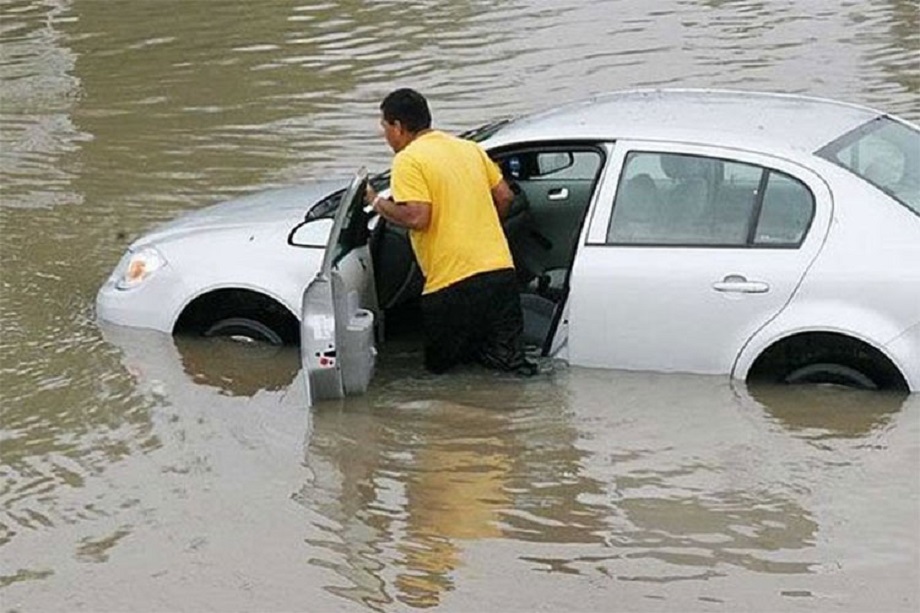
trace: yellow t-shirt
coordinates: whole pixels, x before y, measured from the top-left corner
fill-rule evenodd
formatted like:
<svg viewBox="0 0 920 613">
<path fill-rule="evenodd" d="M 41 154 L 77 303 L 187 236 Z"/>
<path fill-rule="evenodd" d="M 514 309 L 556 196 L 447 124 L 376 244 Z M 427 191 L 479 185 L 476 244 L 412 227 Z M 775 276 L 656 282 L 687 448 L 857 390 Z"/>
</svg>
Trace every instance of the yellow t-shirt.
<svg viewBox="0 0 920 613">
<path fill-rule="evenodd" d="M 478 144 L 437 131 L 430 131 L 417 138 L 394 157 L 391 178 L 392 195 L 396 202 L 416 201 L 430 203 L 431 213 L 428 229 L 421 231 L 409 231 L 412 247 L 426 280 L 423 293 L 428 294 L 479 273 L 513 267 L 513 261 L 490 191 L 502 178 L 501 172 Z"/>
</svg>

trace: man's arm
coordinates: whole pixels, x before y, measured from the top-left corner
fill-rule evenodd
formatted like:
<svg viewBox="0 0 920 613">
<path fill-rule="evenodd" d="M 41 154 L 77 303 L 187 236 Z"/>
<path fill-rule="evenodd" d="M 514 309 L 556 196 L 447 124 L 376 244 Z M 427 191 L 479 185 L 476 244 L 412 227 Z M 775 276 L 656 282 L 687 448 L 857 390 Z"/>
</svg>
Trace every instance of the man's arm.
<svg viewBox="0 0 920 613">
<path fill-rule="evenodd" d="M 509 210 L 514 197 L 514 194 L 510 187 L 504 179 L 503 179 L 491 189 L 492 198 L 500 219 L 504 219 Z"/>
<path fill-rule="evenodd" d="M 401 203 L 397 203 L 387 198 L 378 196 L 373 199 L 374 209 L 388 221 L 400 226 L 414 230 L 426 230 L 430 222 L 430 203 L 412 201 Z"/>
</svg>

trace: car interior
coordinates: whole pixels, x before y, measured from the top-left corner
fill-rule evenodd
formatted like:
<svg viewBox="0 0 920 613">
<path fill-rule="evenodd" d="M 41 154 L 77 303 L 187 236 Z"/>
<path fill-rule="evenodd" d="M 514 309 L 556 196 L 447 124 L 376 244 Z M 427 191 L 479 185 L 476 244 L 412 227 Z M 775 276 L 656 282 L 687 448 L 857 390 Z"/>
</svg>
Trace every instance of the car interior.
<svg viewBox="0 0 920 613">
<path fill-rule="evenodd" d="M 524 341 L 530 351 L 548 352 L 568 290 L 568 277 L 574 258 L 577 240 L 604 160 L 603 151 L 588 145 L 560 146 L 556 145 L 504 151 L 492 154 L 515 195 L 503 225 L 516 268 L 524 317 Z M 375 228 L 371 237 L 378 302 L 385 315 L 387 336 L 400 332 L 400 322 L 418 321 L 418 301 L 423 285 L 423 278 L 410 246 L 407 231 L 382 221 Z M 385 185 L 378 182 L 374 187 L 381 190 Z"/>
</svg>

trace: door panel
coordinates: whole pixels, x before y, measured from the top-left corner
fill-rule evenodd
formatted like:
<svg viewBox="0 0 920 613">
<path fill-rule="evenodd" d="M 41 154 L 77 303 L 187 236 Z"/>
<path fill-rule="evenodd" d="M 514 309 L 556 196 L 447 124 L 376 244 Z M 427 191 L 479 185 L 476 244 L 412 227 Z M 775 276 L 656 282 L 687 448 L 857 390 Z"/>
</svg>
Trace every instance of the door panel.
<svg viewBox="0 0 920 613">
<path fill-rule="evenodd" d="M 309 405 L 321 400 L 364 393 L 372 377 L 375 362 L 374 325 L 377 308 L 372 259 L 370 255 L 368 216 L 364 211 L 364 194 L 367 183 L 367 173 L 361 169 L 343 196 L 324 256 L 323 264 L 315 279 L 308 286 L 304 293 L 301 335 L 301 357 L 307 384 Z"/>
<path fill-rule="evenodd" d="M 571 248 L 577 238 L 584 212 L 593 191 L 594 182 L 583 180 L 541 180 L 522 183 L 521 187 L 528 199 L 534 223 L 544 237 L 549 241 L 550 247 L 544 261 L 546 269 L 568 268 L 571 256 Z"/>
<path fill-rule="evenodd" d="M 830 221 L 832 202 L 823 182 L 805 169 L 782 160 L 740 152 L 658 143 L 618 142 L 587 236 L 576 260 L 570 282 L 569 358 L 576 364 L 640 370 L 729 373 L 740 350 L 752 335 L 785 307 L 820 249 Z M 783 208 L 762 193 L 787 189 L 787 182 L 772 177 L 787 179 L 808 195 L 806 210 L 801 199 L 785 202 Z M 789 219 L 788 228 L 776 229 L 778 211 Z M 786 242 L 764 243 L 762 227 L 768 222 L 771 240 Z"/>
</svg>

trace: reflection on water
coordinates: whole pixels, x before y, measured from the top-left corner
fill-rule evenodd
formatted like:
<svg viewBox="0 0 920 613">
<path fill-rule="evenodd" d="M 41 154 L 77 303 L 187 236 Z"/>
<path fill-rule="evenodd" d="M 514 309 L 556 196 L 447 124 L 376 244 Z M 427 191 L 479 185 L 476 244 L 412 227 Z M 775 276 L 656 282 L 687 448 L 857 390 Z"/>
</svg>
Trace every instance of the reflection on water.
<svg viewBox="0 0 920 613">
<path fill-rule="evenodd" d="M 561 370 L 526 384 L 473 371 L 443 379 L 421 375 L 413 352 L 386 355 L 369 398 L 318 408 L 308 430 L 295 351 L 244 351 L 222 340 L 175 339 L 151 333 L 97 329 L 92 312 L 93 295 L 132 238 L 180 212 L 250 190 L 387 165 L 391 154 L 377 132 L 377 104 L 396 85 L 413 85 L 429 94 L 439 127 L 457 131 L 502 116 L 537 110 L 606 90 L 656 86 L 725 87 L 808 93 L 877 106 L 918 120 L 918 8 L 915 0 L 770 2 L 756 0 L 432 2 L 414 0 L 304 2 L 296 0 L 210 0 L 0 0 L 0 540 L 4 607 L 59 611 L 62 601 L 89 610 L 177 609 L 265 610 L 411 607 L 609 609 L 611 585 L 624 609 L 699 609 L 720 602 L 743 609 L 786 608 L 789 594 L 834 608 L 917 608 L 918 399 L 809 390 L 733 387 L 726 380 Z"/>
<path fill-rule="evenodd" d="M 581 454 L 571 446 L 576 435 L 563 412 L 542 408 L 561 391 L 550 381 L 523 386 L 520 381 L 473 372 L 460 375 L 469 388 L 439 391 L 439 378 L 396 380 L 412 386 L 423 400 L 395 400 L 383 394 L 337 406 L 324 406 L 314 411 L 312 434 L 306 448 L 306 462 L 313 475 L 298 497 L 302 504 L 313 507 L 338 524 L 331 539 L 313 544 L 346 549 L 343 562 L 334 568 L 356 584 L 340 593 L 370 604 L 390 603 L 390 589 L 380 580 L 381 569 L 397 568 L 393 584 L 396 599 L 416 607 L 437 605 L 443 592 L 454 589 L 452 573 L 462 563 L 464 543 L 479 539 L 510 538 L 542 542 L 601 543 L 606 505 L 578 503 L 578 496 L 602 498 L 602 486 L 577 474 Z M 487 396 L 475 388 L 492 379 L 493 384 Z M 367 575 L 365 581 L 354 576 L 356 572 Z"/>
<path fill-rule="evenodd" d="M 472 370 L 447 390 L 441 389 L 443 379 L 406 374 L 388 379 L 367 398 L 321 406 L 314 411 L 305 459 L 312 475 L 295 499 L 322 514 L 325 537 L 309 543 L 340 555 L 339 563 L 324 562 L 352 584 L 326 589 L 378 609 L 395 600 L 414 606 L 432 606 L 457 587 L 455 579 L 473 540 L 510 539 L 544 546 L 518 558 L 533 570 L 656 584 L 726 577 L 740 570 L 779 575 L 822 573 L 828 563 L 818 548 L 819 511 L 811 509 L 810 492 L 837 468 L 835 460 L 793 443 L 802 425 L 790 421 L 785 432 L 772 431 L 772 423 L 793 403 L 797 390 L 774 394 L 778 401 L 736 390 L 718 378 L 681 378 L 561 369 L 543 380 L 522 382 Z M 882 410 L 861 415 L 859 432 L 849 429 L 847 417 L 827 412 L 809 416 L 809 427 L 861 438 L 885 426 L 906 399 L 902 395 Z M 411 389 L 413 400 L 398 400 L 390 390 L 397 386 Z M 782 452 L 772 460 L 763 458 L 770 446 Z M 746 420 L 752 407 L 761 410 L 754 423 Z M 846 392 L 835 391 L 838 400 L 851 401 Z M 808 398 L 811 390 L 798 390 L 799 399 Z M 653 410 L 654 425 L 642 415 Z M 566 555 L 551 553 L 564 544 Z M 714 438 L 712 424 L 719 423 L 719 435 Z"/>
<path fill-rule="evenodd" d="M 122 370 L 150 405 L 145 415 L 152 442 L 141 458 L 124 457 L 105 485 L 74 484 L 92 495 L 93 505 L 56 528 L 56 518 L 30 530 L 53 530 L 66 557 L 99 569 L 80 578 L 86 587 L 122 574 L 119 565 L 141 554 L 155 565 L 149 578 L 131 584 L 148 597 L 163 590 L 187 593 L 179 578 L 193 571 L 207 584 L 239 569 L 242 559 L 210 555 L 237 541 L 241 532 L 270 539 L 287 568 L 312 567 L 312 580 L 274 601 L 278 610 L 292 608 L 304 591 L 321 589 L 328 597 L 375 610 L 448 606 L 482 575 L 505 577 L 505 585 L 534 584 L 507 602 L 557 608 L 572 604 L 562 578 L 577 581 L 585 611 L 603 608 L 605 585 L 627 598 L 658 598 L 673 603 L 686 596 L 724 600 L 738 591 L 716 581 L 740 581 L 771 609 L 781 608 L 789 594 L 830 604 L 840 601 L 821 593 L 827 577 L 846 579 L 839 560 L 909 560 L 914 546 L 902 534 L 918 527 L 910 507 L 865 505 L 863 491 L 877 499 L 919 495 L 915 472 L 920 407 L 913 396 L 879 397 L 879 405 L 856 415 L 853 407 L 877 397 L 833 389 L 748 388 L 721 378 L 573 369 L 557 364 L 542 376 L 525 380 L 472 368 L 443 377 L 420 373 L 418 349 L 392 344 L 381 356 L 381 371 L 368 396 L 323 404 L 304 414 L 302 379 L 285 350 L 248 355 L 267 372 L 287 373 L 288 382 L 247 376 L 252 369 L 235 369 L 229 343 L 174 338 L 164 334 L 104 326 L 105 338 L 119 353 Z M 80 602 L 94 603 L 92 587 L 75 588 L 75 576 L 26 535 L 7 544 L 20 566 L 0 579 L 9 586 L 44 583 L 43 594 L 77 593 Z M 247 585 L 271 586 L 280 566 L 247 566 Z M 827 537 L 841 521 L 860 528 L 860 537 Z M 226 350 L 228 371 L 220 371 L 203 359 Z M 174 532 L 184 552 L 177 559 L 161 534 Z M 35 510 L 48 502 L 46 496 L 22 492 Z M 177 574 L 170 578 L 155 569 L 166 560 Z M 34 589 L 23 602 L 48 603 Z M 104 529 L 69 529 L 88 522 Z M 24 504 L 6 492 L 7 505 Z M 78 490 L 57 500 L 79 500 Z"/>
<path fill-rule="evenodd" d="M 904 404 L 909 396 L 898 392 L 873 392 L 841 389 L 833 386 L 802 386 L 798 387 L 769 385 L 764 384 L 746 388 L 751 398 L 768 413 L 780 425 L 797 436 L 817 441 L 827 438 L 848 438 L 855 439 L 867 436 L 888 425 Z"/>
<path fill-rule="evenodd" d="M 184 372 L 197 384 L 211 386 L 228 395 L 251 397 L 261 390 L 273 391 L 282 390 L 291 385 L 300 369 L 300 355 L 296 348 L 287 346 L 277 347 L 261 343 L 246 343 L 225 338 L 202 339 L 191 337 L 177 337 L 175 341 L 181 357 Z"/>
</svg>

